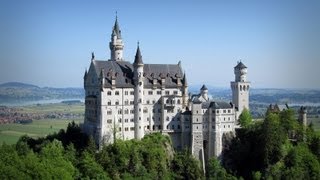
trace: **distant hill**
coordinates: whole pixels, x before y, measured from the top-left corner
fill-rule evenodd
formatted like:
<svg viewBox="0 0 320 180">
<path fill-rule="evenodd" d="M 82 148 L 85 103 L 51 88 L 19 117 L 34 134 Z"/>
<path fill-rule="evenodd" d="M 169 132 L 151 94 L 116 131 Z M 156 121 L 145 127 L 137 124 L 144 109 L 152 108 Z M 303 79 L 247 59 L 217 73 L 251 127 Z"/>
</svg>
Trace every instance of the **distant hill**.
<svg viewBox="0 0 320 180">
<path fill-rule="evenodd" d="M 306 89 L 289 89 L 269 88 L 250 88 L 250 103 L 269 104 L 274 103 L 283 104 L 287 103 L 294 104 L 315 103 L 320 104 L 320 90 Z M 219 100 L 230 101 L 232 98 L 232 93 L 230 88 L 223 88 L 211 86 L 207 86 L 209 93 L 212 97 L 212 99 Z M 194 93 L 199 93 L 201 86 L 189 86 L 189 92 Z"/>
<path fill-rule="evenodd" d="M 17 82 L 10 82 L 6 83 L 0 84 L 0 104 L 15 103 L 31 101 L 45 100 L 56 99 L 62 99 L 83 98 L 84 96 L 84 89 L 82 88 L 58 88 L 44 87 L 40 87 L 35 85 Z"/>
</svg>

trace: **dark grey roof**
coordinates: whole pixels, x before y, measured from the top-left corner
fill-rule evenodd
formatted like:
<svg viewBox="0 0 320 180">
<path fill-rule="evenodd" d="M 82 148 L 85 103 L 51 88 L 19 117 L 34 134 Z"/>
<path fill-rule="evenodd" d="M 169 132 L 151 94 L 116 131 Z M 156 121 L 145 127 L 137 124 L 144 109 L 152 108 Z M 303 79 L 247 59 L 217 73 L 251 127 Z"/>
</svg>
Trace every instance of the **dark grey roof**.
<svg viewBox="0 0 320 180">
<path fill-rule="evenodd" d="M 135 57 L 134 64 L 143 64 L 142 58 L 140 50 L 139 45 L 138 46 Z"/>
<path fill-rule="evenodd" d="M 222 102 L 216 102 L 214 101 L 210 103 L 210 107 L 214 109 L 228 109 L 233 107 L 232 103 Z"/>
<path fill-rule="evenodd" d="M 121 36 L 121 31 L 118 24 L 117 18 L 116 16 L 116 20 L 113 28 L 112 35 L 112 36 L 117 35 L 117 36 L 120 40 Z"/>
<path fill-rule="evenodd" d="M 208 90 L 208 88 L 204 85 L 203 85 L 200 90 Z"/>
<path fill-rule="evenodd" d="M 105 83 L 105 87 L 111 87 L 111 78 L 114 77 L 116 82 L 116 87 L 134 87 L 133 74 L 133 66 L 130 62 L 126 61 L 103 61 L 93 60 L 93 64 L 95 68 L 98 78 L 102 69 L 104 69 L 104 75 L 106 79 Z M 178 79 L 182 85 L 182 78 L 183 73 L 181 67 L 177 64 L 144 64 L 144 87 L 153 87 L 153 79 L 156 79 L 157 83 L 156 87 L 161 87 L 161 78 L 165 79 L 165 87 L 170 88 L 178 87 Z"/>
<path fill-rule="evenodd" d="M 211 102 L 207 101 L 208 102 L 203 102 L 202 105 L 202 109 L 208 109 L 210 106 Z"/>
<path fill-rule="evenodd" d="M 241 61 L 237 64 L 237 66 L 233 67 L 237 69 L 242 69 L 247 68 Z"/>
</svg>

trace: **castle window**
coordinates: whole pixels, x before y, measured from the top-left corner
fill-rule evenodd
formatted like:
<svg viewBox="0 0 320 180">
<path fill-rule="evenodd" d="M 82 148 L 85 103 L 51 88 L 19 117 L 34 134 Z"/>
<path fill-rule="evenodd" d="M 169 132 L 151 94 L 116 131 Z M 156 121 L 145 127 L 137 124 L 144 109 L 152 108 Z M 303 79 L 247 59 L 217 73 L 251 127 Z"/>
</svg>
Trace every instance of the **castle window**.
<svg viewBox="0 0 320 180">
<path fill-rule="evenodd" d="M 219 113 L 219 110 L 216 110 L 216 113 Z"/>
<path fill-rule="evenodd" d="M 172 127 L 173 131 L 175 128 L 173 124 Z"/>
<path fill-rule="evenodd" d="M 130 105 L 133 105 L 134 103 L 134 101 L 130 101 Z"/>
<path fill-rule="evenodd" d="M 231 110 L 228 110 L 228 113 L 231 113 Z"/>
<path fill-rule="evenodd" d="M 134 127 L 130 127 L 130 130 L 133 131 L 134 131 Z"/>
<path fill-rule="evenodd" d="M 139 120 L 141 120 L 141 117 L 139 117 Z"/>
<path fill-rule="evenodd" d="M 115 105 L 119 105 L 119 100 L 116 100 Z"/>
<path fill-rule="evenodd" d="M 242 86 L 240 84 L 240 91 L 242 91 Z"/>
<path fill-rule="evenodd" d="M 177 125 L 177 129 L 180 129 L 180 125 Z"/>
<path fill-rule="evenodd" d="M 119 109 L 118 112 L 118 114 L 122 114 L 122 109 Z"/>
<path fill-rule="evenodd" d="M 198 114 L 199 113 L 197 109 L 196 113 Z"/>
<path fill-rule="evenodd" d="M 107 105 L 111 105 L 111 100 L 108 100 Z"/>
<path fill-rule="evenodd" d="M 144 108 L 143 111 L 143 113 L 148 113 L 148 109 L 146 108 Z"/>
<path fill-rule="evenodd" d="M 112 110 L 110 109 L 107 110 L 107 115 L 112 115 Z"/>
<path fill-rule="evenodd" d="M 134 91 L 130 91 L 130 95 L 134 95 Z"/>
<path fill-rule="evenodd" d="M 181 102 L 179 98 L 177 101 L 177 104 L 180 104 Z"/>
<path fill-rule="evenodd" d="M 119 95 L 119 91 L 115 91 L 115 95 Z"/>
<path fill-rule="evenodd" d="M 215 110 L 212 110 L 212 113 L 215 114 Z"/>
<path fill-rule="evenodd" d="M 147 100 L 146 103 L 149 104 L 150 102 L 151 101 Z"/>
<path fill-rule="evenodd" d="M 155 130 L 155 125 L 153 125 L 152 128 L 152 130 Z"/>
<path fill-rule="evenodd" d="M 112 119 L 108 119 L 107 122 L 108 124 L 112 124 Z"/>
<path fill-rule="evenodd" d="M 137 101 L 140 103 L 142 102 L 141 98 Z"/>
<path fill-rule="evenodd" d="M 169 95 L 169 91 L 165 91 L 165 94 L 168 95 Z"/>
<path fill-rule="evenodd" d="M 152 102 L 154 105 L 156 101 L 154 100 Z"/>
<path fill-rule="evenodd" d="M 131 117 L 130 122 L 134 122 L 134 119 L 132 118 Z"/>
<path fill-rule="evenodd" d="M 167 99 L 166 102 L 166 104 L 169 104 L 169 99 Z"/>
<path fill-rule="evenodd" d="M 167 116 L 166 119 L 168 122 L 170 120 L 169 116 Z"/>
<path fill-rule="evenodd" d="M 224 127 L 225 129 L 225 124 Z"/>
<path fill-rule="evenodd" d="M 120 132 L 122 130 L 120 126 L 119 129 Z"/>
<path fill-rule="evenodd" d="M 126 106 L 127 104 L 128 106 L 129 102 L 126 98 L 125 103 Z"/>
<path fill-rule="evenodd" d="M 111 91 L 109 91 L 108 90 L 107 95 L 111 95 Z"/>
<path fill-rule="evenodd" d="M 169 129 L 169 125 L 168 124 L 166 128 Z"/>
<path fill-rule="evenodd" d="M 134 110 L 133 109 L 129 111 L 131 112 L 129 113 L 134 114 Z"/>
<path fill-rule="evenodd" d="M 177 95 L 178 93 L 178 91 L 174 91 L 174 95 Z"/>
<path fill-rule="evenodd" d="M 184 127 L 187 129 L 189 129 L 189 126 L 187 125 Z"/>
<path fill-rule="evenodd" d="M 125 122 L 128 123 L 128 119 L 125 119 Z"/>
<path fill-rule="evenodd" d="M 223 113 L 226 113 L 226 110 L 223 110 Z"/>
<path fill-rule="evenodd" d="M 127 109 L 125 109 L 124 113 L 127 114 L 129 114 L 129 110 Z"/>
<path fill-rule="evenodd" d="M 125 127 L 125 131 L 128 131 L 130 129 L 127 127 Z"/>
<path fill-rule="evenodd" d="M 147 127 L 148 131 L 150 128 L 150 126 L 148 124 Z"/>
<path fill-rule="evenodd" d="M 128 91 L 125 91 L 125 95 L 128 95 Z"/>
<path fill-rule="evenodd" d="M 161 91 L 157 91 L 157 95 L 161 95 Z"/>
<path fill-rule="evenodd" d="M 148 91 L 148 95 L 153 95 L 153 91 Z"/>
<path fill-rule="evenodd" d="M 198 126 L 196 126 L 196 129 L 198 129 Z"/>
<path fill-rule="evenodd" d="M 120 117 L 118 121 L 120 124 L 122 121 L 122 119 Z"/>
<path fill-rule="evenodd" d="M 139 108 L 139 112 L 141 112 L 141 108 Z"/>
</svg>

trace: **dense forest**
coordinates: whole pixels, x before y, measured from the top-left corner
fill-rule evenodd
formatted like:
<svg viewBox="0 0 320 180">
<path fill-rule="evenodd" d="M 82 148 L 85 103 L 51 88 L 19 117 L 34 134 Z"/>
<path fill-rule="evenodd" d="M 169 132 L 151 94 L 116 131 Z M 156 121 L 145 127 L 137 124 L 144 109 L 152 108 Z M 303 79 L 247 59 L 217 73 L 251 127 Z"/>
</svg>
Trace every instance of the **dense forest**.
<svg viewBox="0 0 320 180">
<path fill-rule="evenodd" d="M 193 157 L 188 149 L 178 152 L 174 151 L 169 137 L 158 133 L 146 135 L 142 140 L 116 140 L 115 144 L 106 145 L 98 151 L 92 138 L 85 135 L 77 124 L 70 123 L 67 129 L 43 138 L 35 139 L 23 135 L 15 145 L 9 145 L 3 144 L 0 148 L 0 179 L 320 179 L 320 135 L 313 130 L 312 125 L 304 128 L 295 118 L 294 111 L 290 109 L 280 112 L 267 112 L 263 121 L 253 121 L 249 112 L 245 110 L 240 117 L 240 124 L 242 128 L 236 130 L 235 136 L 226 140 L 222 159 L 211 158 L 207 163 L 205 174 L 200 162 Z"/>
</svg>

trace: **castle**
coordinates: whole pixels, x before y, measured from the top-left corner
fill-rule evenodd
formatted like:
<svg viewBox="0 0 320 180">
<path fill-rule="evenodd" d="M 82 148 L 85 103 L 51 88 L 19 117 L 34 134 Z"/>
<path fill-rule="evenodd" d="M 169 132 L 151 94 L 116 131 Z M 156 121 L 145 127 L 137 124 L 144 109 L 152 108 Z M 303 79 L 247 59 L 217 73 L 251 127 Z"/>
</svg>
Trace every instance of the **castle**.
<svg viewBox="0 0 320 180">
<path fill-rule="evenodd" d="M 96 60 L 92 52 L 90 68 L 85 73 L 84 78 L 85 100 L 85 118 L 83 126 L 83 130 L 88 134 L 93 136 L 100 147 L 106 143 L 113 143 L 115 139 L 141 139 L 147 134 L 157 132 L 171 136 L 171 138 L 175 149 L 180 149 L 189 148 L 194 156 L 198 158 L 203 162 L 211 156 L 220 156 L 223 148 L 223 137 L 225 133 L 234 132 L 238 124 L 238 118 L 244 108 L 249 108 L 249 96 L 250 82 L 246 80 L 247 68 L 241 61 L 234 67 L 235 79 L 231 84 L 232 94 L 232 103 L 215 101 L 209 98 L 207 86 L 203 85 L 200 90 L 199 94 L 192 95 L 188 93 L 187 75 L 183 70 L 180 62 L 173 64 L 146 64 L 143 60 L 140 49 L 139 44 L 138 45 L 133 63 L 124 60 L 123 56 L 124 44 L 121 35 L 120 28 L 116 17 L 111 36 L 111 40 L 109 44 L 111 55 L 110 60 Z"/>
</svg>

